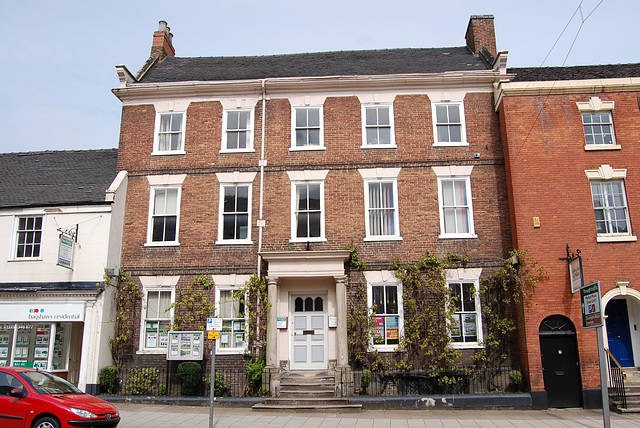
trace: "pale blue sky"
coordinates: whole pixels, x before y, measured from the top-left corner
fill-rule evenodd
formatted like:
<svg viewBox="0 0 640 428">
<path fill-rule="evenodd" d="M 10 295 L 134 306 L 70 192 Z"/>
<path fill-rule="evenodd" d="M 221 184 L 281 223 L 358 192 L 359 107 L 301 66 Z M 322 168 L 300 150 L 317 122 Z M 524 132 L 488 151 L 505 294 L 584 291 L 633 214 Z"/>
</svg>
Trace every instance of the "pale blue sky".
<svg viewBox="0 0 640 428">
<path fill-rule="evenodd" d="M 0 63 L 0 152 L 117 148 L 120 122 L 121 104 L 110 90 L 118 85 L 115 65 L 123 64 L 135 73 L 149 56 L 153 32 L 157 30 L 159 20 L 166 20 L 171 28 L 177 56 L 241 56 L 341 50 L 463 46 L 469 16 L 476 14 L 494 14 L 498 50 L 509 50 L 509 67 L 562 65 L 568 53 L 566 65 L 625 63 L 640 62 L 637 31 L 640 6 L 639 0 L 525 0 L 451 0 L 437 3 L 425 0 L 330 0 L 310 2 L 281 0 L 209 1 L 123 0 L 96 1 L 64 0 L 0 0 L 1 34 L 4 41 Z M 569 26 L 547 60 L 543 61 L 569 21 Z M 582 9 L 570 21 L 580 4 Z"/>
</svg>

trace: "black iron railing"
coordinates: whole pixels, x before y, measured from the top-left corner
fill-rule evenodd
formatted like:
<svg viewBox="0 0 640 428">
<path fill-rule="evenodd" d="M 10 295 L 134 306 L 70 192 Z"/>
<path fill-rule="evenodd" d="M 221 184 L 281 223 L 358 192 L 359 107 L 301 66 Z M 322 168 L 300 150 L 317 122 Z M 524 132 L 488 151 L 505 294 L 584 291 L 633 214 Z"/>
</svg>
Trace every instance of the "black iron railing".
<svg viewBox="0 0 640 428">
<path fill-rule="evenodd" d="M 607 360 L 608 364 L 609 383 L 608 385 L 610 397 L 618 408 L 625 409 L 627 408 L 627 403 L 625 387 L 625 383 L 626 375 L 622 367 L 608 349 L 605 350 L 608 356 Z"/>
<path fill-rule="evenodd" d="M 519 370 L 508 367 L 502 367 L 491 369 L 476 369 L 464 368 L 446 371 L 414 370 L 408 371 L 394 370 L 374 371 L 364 370 L 338 369 L 337 377 L 338 389 L 343 396 L 356 395 L 381 396 L 395 396 L 457 394 L 475 394 L 517 392 L 521 390 L 522 384 L 522 377 Z"/>
</svg>

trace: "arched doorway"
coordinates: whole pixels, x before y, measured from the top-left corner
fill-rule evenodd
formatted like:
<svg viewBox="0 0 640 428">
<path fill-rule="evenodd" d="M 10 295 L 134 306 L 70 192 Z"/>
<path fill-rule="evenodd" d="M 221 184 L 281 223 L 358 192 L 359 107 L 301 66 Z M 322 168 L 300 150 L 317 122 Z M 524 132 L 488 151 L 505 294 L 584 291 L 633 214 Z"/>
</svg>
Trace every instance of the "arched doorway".
<svg viewBox="0 0 640 428">
<path fill-rule="evenodd" d="M 629 314 L 627 300 L 623 298 L 618 298 L 610 300 L 607 304 L 605 310 L 606 318 L 606 325 L 608 348 L 622 367 L 634 367 L 634 361 Z"/>
<path fill-rule="evenodd" d="M 544 319 L 539 328 L 539 333 L 544 383 L 549 407 L 559 408 L 564 407 L 580 407 L 582 401 L 581 380 L 575 327 L 567 317 L 560 315 L 553 315 Z"/>
</svg>

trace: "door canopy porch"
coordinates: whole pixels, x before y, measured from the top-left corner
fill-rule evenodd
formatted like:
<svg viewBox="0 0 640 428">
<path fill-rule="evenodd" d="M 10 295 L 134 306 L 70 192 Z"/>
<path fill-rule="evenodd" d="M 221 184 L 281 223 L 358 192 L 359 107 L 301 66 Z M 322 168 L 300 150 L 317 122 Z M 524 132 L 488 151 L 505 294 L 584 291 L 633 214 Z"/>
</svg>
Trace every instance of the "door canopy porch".
<svg viewBox="0 0 640 428">
<path fill-rule="evenodd" d="M 269 263 L 267 277 L 274 278 L 315 277 L 340 277 L 345 275 L 344 263 L 348 260 L 351 253 L 349 250 L 337 250 L 333 251 L 298 251 L 276 252 L 260 252 L 260 257 Z"/>
</svg>

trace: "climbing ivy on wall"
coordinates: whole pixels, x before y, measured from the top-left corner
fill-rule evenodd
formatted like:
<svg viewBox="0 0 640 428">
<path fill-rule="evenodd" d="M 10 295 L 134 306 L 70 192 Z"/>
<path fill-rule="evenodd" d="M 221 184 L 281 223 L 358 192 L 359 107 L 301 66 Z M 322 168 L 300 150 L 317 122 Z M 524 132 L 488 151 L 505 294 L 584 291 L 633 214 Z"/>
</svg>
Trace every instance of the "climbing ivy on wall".
<svg viewBox="0 0 640 428">
<path fill-rule="evenodd" d="M 174 310 L 174 316 L 172 329 L 175 331 L 200 330 L 204 330 L 206 325 L 207 318 L 212 317 L 215 312 L 215 303 L 214 298 L 210 295 L 213 291 L 214 283 L 209 279 L 207 275 L 202 275 L 194 278 L 191 284 L 184 288 L 179 288 L 175 301 L 171 306 Z"/>
<path fill-rule="evenodd" d="M 115 287 L 115 315 L 114 337 L 109 339 L 113 359 L 116 366 L 121 367 L 123 362 L 134 354 L 134 330 L 141 305 L 143 294 L 140 285 L 132 281 L 130 274 L 120 269 L 113 285 L 113 278 L 109 276 L 105 268 L 104 279 L 105 284 L 110 287 Z"/>
<path fill-rule="evenodd" d="M 267 285 L 267 279 L 254 274 L 245 283 L 245 287 L 234 292 L 234 298 L 245 298 L 245 309 L 248 326 L 248 336 L 247 341 L 250 353 L 255 360 L 265 359 L 266 355 L 266 339 L 267 309 L 272 303 L 268 302 Z"/>
</svg>

